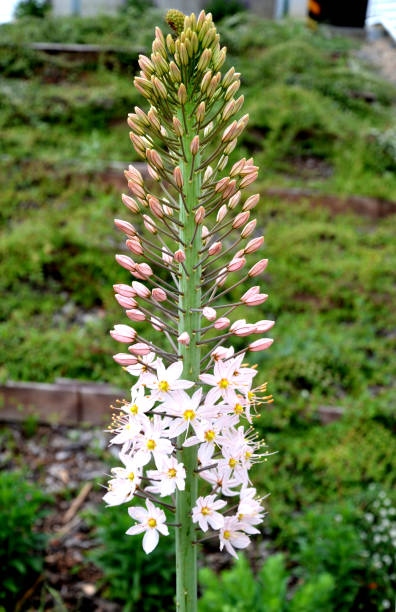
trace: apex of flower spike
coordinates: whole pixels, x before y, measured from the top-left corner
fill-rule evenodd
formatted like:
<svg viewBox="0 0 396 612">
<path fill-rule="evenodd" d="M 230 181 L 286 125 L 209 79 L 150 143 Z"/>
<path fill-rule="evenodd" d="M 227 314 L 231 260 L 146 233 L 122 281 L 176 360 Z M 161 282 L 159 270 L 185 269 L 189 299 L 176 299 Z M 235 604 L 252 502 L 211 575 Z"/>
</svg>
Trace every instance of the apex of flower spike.
<svg viewBox="0 0 396 612">
<path fill-rule="evenodd" d="M 180 11 L 176 9 L 169 9 L 165 17 L 165 20 L 168 24 L 179 36 L 182 31 L 184 26 L 185 15 Z"/>
</svg>

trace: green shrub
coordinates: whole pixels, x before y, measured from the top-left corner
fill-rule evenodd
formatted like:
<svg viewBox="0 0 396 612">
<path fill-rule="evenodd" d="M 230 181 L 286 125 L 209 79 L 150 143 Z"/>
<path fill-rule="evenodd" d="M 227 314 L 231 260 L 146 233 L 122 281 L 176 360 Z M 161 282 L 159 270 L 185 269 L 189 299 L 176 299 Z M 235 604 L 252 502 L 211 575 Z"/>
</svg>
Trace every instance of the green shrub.
<svg viewBox="0 0 396 612">
<path fill-rule="evenodd" d="M 95 528 L 95 535 L 99 545 L 89 553 L 89 558 L 103 571 L 105 588 L 104 595 L 111 600 L 123 603 L 123 612 L 151 612 L 159 608 L 164 612 L 171 612 L 174 608 L 173 600 L 175 588 L 174 540 L 172 535 L 160 538 L 159 544 L 153 552 L 148 556 L 143 551 L 140 539 L 128 537 L 124 534 L 131 525 L 131 519 L 125 509 L 119 507 L 107 508 L 102 505 L 89 517 L 89 521 Z"/>
<path fill-rule="evenodd" d="M 44 534 L 37 531 L 37 525 L 45 513 L 44 505 L 50 501 L 50 497 L 42 492 L 38 487 L 27 482 L 24 474 L 17 472 L 4 472 L 0 473 L 0 570 L 1 574 L 0 603 L 4 605 L 7 610 L 11 610 L 16 601 L 33 583 L 38 574 L 42 569 L 46 538 Z"/>
<path fill-rule="evenodd" d="M 284 557 L 281 553 L 268 557 L 255 578 L 245 557 L 241 554 L 230 570 L 223 571 L 220 577 L 208 568 L 202 569 L 199 574 L 200 582 L 203 588 L 203 593 L 198 606 L 199 612 L 332 612 L 330 605 L 330 600 L 334 586 L 331 576 L 326 573 L 322 573 L 312 580 L 306 582 L 302 582 L 295 592 L 291 600 L 287 596 L 287 586 L 290 576 L 286 570 Z"/>
</svg>

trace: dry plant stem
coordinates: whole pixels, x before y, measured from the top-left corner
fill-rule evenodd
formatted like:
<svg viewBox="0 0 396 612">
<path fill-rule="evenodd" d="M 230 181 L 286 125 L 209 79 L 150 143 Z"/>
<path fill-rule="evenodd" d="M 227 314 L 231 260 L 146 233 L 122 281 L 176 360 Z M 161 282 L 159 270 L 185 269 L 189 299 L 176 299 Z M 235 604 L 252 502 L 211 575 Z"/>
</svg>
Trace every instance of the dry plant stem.
<svg viewBox="0 0 396 612">
<path fill-rule="evenodd" d="M 180 231 L 181 237 L 180 244 L 186 244 L 184 266 L 180 266 L 180 287 L 182 294 L 179 299 L 180 312 L 179 319 L 179 334 L 186 331 L 190 336 L 190 344 L 181 348 L 184 363 L 183 376 L 189 380 L 198 380 L 200 369 L 200 349 L 197 343 L 200 334 L 193 331 L 199 329 L 200 313 L 192 309 L 201 309 L 201 292 L 200 285 L 201 267 L 195 268 L 195 264 L 199 259 L 198 253 L 202 246 L 201 227 L 195 224 L 193 207 L 200 194 L 201 182 L 201 174 L 197 172 L 193 173 L 194 156 L 190 153 L 190 146 L 193 136 L 191 113 L 193 101 L 188 101 L 178 119 L 185 122 L 186 132 L 182 139 L 186 161 L 181 161 L 180 166 L 184 182 L 185 206 L 180 202 L 179 218 L 184 227 Z M 197 551 L 194 545 L 195 535 L 193 524 L 191 520 L 191 512 L 197 497 L 197 448 L 193 446 L 178 451 L 178 460 L 183 462 L 186 470 L 185 491 L 176 490 L 176 520 L 181 526 L 176 532 L 176 608 L 178 612 L 197 612 Z M 178 441 L 178 446 L 182 448 L 185 437 L 183 433 Z M 195 163 L 199 165 L 199 155 L 195 155 Z"/>
</svg>

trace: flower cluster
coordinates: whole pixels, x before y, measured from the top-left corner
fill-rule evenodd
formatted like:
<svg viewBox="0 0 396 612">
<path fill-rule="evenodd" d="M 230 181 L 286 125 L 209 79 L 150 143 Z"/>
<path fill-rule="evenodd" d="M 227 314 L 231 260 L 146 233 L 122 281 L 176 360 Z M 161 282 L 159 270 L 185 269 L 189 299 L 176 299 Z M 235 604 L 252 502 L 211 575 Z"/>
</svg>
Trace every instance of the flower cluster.
<svg viewBox="0 0 396 612">
<path fill-rule="evenodd" d="M 110 505 L 126 503 L 137 497 L 145 500 L 146 507 L 131 507 L 129 513 L 139 523 L 130 529 L 129 534 L 145 532 L 143 547 L 149 553 L 158 542 L 159 534 L 168 535 L 164 511 L 175 512 L 181 540 L 192 550 L 194 529 L 218 535 L 221 548 L 236 556 L 235 550 L 246 547 L 265 513 L 248 474 L 252 465 L 268 454 L 254 432 L 253 421 L 261 404 L 272 402 L 265 385 L 253 386 L 257 370 L 245 363 L 245 355 L 267 349 L 273 340 L 264 336 L 275 323 L 269 319 L 251 323 L 242 318 L 247 309 L 263 304 L 269 296 L 251 282 L 266 270 L 268 259 L 248 263 L 252 255 L 261 251 L 265 239 L 256 233 L 256 220 L 250 217 L 259 200 L 259 194 L 245 193 L 257 178 L 258 170 L 251 158 L 238 160 L 225 173 L 239 137 L 247 125 L 248 115 L 235 119 L 243 104 L 243 96 L 235 97 L 240 85 L 239 75 L 233 67 L 223 76 L 219 70 L 227 57 L 209 13 L 185 17 L 177 11 L 170 11 L 167 20 L 177 34 L 165 37 L 157 27 L 151 57 L 139 56 L 140 73 L 134 84 L 150 104 L 147 113 L 138 107 L 128 117 L 132 144 L 146 165 L 130 166 L 125 173 L 131 195 L 124 194 L 121 201 L 135 217 L 135 223 L 116 219 L 115 224 L 126 236 L 126 252 L 115 256 L 118 263 L 132 274 L 132 283 L 114 285 L 115 297 L 134 326 L 118 323 L 110 333 L 114 339 L 129 346 L 128 351 L 115 354 L 114 359 L 137 380 L 131 390 L 131 400 L 123 403 L 113 417 L 111 444 L 119 447 L 122 466 L 113 469 L 104 500 Z M 250 285 L 237 302 L 230 300 L 230 293 L 243 282 Z M 234 337 L 239 343 L 253 334 L 246 347 L 236 351 L 227 342 Z M 197 481 L 203 482 L 205 496 L 197 496 Z M 240 308 L 245 312 L 236 319 L 233 314 Z"/>
</svg>

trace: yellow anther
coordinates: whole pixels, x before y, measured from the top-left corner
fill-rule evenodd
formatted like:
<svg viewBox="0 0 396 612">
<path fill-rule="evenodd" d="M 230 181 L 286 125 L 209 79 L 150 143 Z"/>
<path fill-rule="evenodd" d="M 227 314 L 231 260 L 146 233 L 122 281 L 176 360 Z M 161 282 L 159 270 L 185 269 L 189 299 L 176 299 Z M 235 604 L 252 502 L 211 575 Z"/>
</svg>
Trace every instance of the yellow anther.
<svg viewBox="0 0 396 612">
<path fill-rule="evenodd" d="M 243 413 L 243 406 L 241 404 L 237 403 L 234 408 L 234 412 L 237 414 L 239 414 Z"/>
<path fill-rule="evenodd" d="M 177 473 L 175 468 L 170 468 L 168 471 L 168 476 L 171 478 L 177 477 L 176 476 Z"/>
<path fill-rule="evenodd" d="M 218 384 L 221 389 L 225 389 L 228 388 L 229 384 L 230 384 L 228 380 L 226 378 L 222 378 L 219 382 Z"/>
<path fill-rule="evenodd" d="M 133 481 L 135 477 L 133 472 L 132 472 L 128 475 L 128 479 L 132 481 Z"/>
<path fill-rule="evenodd" d="M 154 450 L 156 446 L 156 442 L 154 440 L 150 439 L 149 441 L 148 439 L 147 446 L 148 450 Z"/>
<path fill-rule="evenodd" d="M 223 537 L 226 539 L 230 539 L 231 535 L 230 531 L 226 530 L 225 530 L 223 534 Z"/>
<path fill-rule="evenodd" d="M 166 381 L 160 381 L 158 384 L 158 389 L 163 392 L 165 392 L 169 391 L 170 387 L 169 383 Z"/>
<path fill-rule="evenodd" d="M 215 437 L 215 432 L 212 430 L 207 430 L 204 435 L 205 439 L 209 442 L 213 441 L 213 440 Z"/>
<path fill-rule="evenodd" d="M 157 524 L 157 523 L 156 519 L 152 518 L 151 518 L 149 519 L 148 520 L 148 526 L 151 528 L 155 528 Z"/>
<path fill-rule="evenodd" d="M 138 412 L 138 408 L 137 404 L 132 404 L 134 405 L 130 406 L 130 411 L 132 415 L 133 413 L 135 416 Z"/>
<path fill-rule="evenodd" d="M 183 415 L 185 420 L 191 420 L 195 418 L 195 412 L 191 409 L 187 409 L 184 413 Z"/>
<path fill-rule="evenodd" d="M 237 463 L 237 460 L 233 458 L 232 457 L 229 461 L 229 466 L 232 468 L 234 468 Z"/>
<path fill-rule="evenodd" d="M 204 506 L 203 508 L 202 506 L 201 512 L 203 515 L 207 515 L 210 514 L 210 509 L 208 507 Z"/>
</svg>

